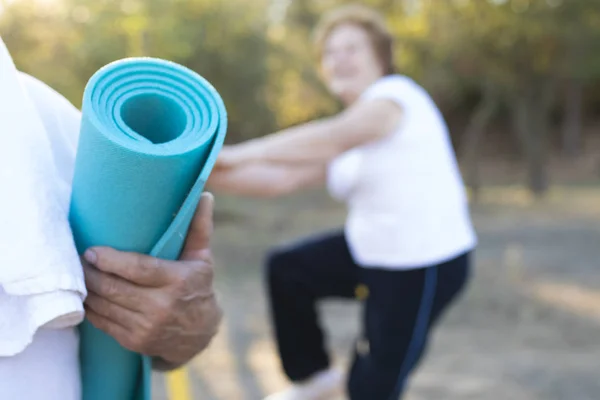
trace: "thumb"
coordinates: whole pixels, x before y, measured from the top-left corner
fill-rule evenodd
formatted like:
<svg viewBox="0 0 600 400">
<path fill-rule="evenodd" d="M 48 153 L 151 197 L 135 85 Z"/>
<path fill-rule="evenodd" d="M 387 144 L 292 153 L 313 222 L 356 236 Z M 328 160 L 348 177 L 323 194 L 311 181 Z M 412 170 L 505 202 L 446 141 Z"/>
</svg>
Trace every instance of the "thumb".
<svg viewBox="0 0 600 400">
<path fill-rule="evenodd" d="M 204 192 L 201 197 L 194 216 L 189 228 L 184 247 L 180 259 L 185 260 L 196 260 L 205 258 L 210 252 L 210 240 L 213 230 L 213 219 L 214 197 L 210 192 Z"/>
</svg>

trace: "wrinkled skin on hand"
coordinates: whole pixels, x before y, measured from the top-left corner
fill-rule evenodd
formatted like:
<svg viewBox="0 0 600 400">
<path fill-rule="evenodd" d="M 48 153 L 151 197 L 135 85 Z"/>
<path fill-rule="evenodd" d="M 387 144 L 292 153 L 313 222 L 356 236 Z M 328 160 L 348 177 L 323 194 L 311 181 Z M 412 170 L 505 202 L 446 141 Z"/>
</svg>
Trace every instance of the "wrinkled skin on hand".
<svg viewBox="0 0 600 400">
<path fill-rule="evenodd" d="M 88 296 L 85 302 L 87 318 L 97 328 L 112 336 L 124 347 L 136 352 L 155 357 L 155 368 L 168 369 L 184 364 L 207 347 L 217 331 L 222 317 L 222 312 L 218 304 L 213 287 L 214 271 L 209 242 L 212 232 L 212 216 L 214 199 L 206 192 L 202 197 L 191 225 L 182 254 L 178 261 L 168 261 L 136 253 L 118 251 L 107 247 L 90 248 L 85 254 L 84 266 Z"/>
</svg>

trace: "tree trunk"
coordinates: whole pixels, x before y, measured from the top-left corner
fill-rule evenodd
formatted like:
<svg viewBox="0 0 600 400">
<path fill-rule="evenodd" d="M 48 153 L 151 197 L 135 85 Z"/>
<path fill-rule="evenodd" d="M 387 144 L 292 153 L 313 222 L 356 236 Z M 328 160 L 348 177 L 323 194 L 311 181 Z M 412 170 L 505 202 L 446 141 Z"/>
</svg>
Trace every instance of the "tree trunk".
<svg viewBox="0 0 600 400">
<path fill-rule="evenodd" d="M 482 97 L 479 103 L 470 118 L 463 136 L 462 155 L 466 165 L 465 178 L 467 186 L 471 189 L 473 201 L 477 202 L 479 191 L 481 187 L 481 179 L 478 166 L 479 162 L 480 144 L 483 138 L 486 128 L 493 117 L 496 111 L 498 103 L 495 93 L 489 84 L 483 90 Z"/>
<path fill-rule="evenodd" d="M 543 197 L 549 186 L 549 181 L 547 171 L 547 162 L 546 157 L 547 153 L 545 140 L 543 138 L 539 143 L 530 150 L 531 152 L 529 156 L 528 168 L 529 174 L 529 188 L 536 197 Z M 546 135 L 539 135 L 540 138 Z"/>
<path fill-rule="evenodd" d="M 534 108 L 533 120 L 535 125 L 534 129 L 537 129 L 538 146 L 535 147 L 539 153 L 537 156 L 538 160 L 534 171 L 532 171 L 530 184 L 534 193 L 539 196 L 543 195 L 549 187 L 550 182 L 547 169 L 550 150 L 551 113 L 552 107 L 555 102 L 556 92 L 556 81 L 550 77 L 544 81 L 540 90 L 539 98 L 534 101 Z"/>
<path fill-rule="evenodd" d="M 583 114 L 582 110 L 583 94 L 583 86 L 581 82 L 574 79 L 569 79 L 566 86 L 562 133 L 562 147 L 564 155 L 570 158 L 574 158 L 578 156 L 581 148 L 582 130 L 582 122 Z"/>
<path fill-rule="evenodd" d="M 513 99 L 511 113 L 513 128 L 521 144 L 525 158 L 528 172 L 528 186 L 536 197 L 540 197 L 547 191 L 549 184 L 547 171 L 548 137 L 550 115 L 550 108 L 553 102 L 554 88 L 553 83 L 549 80 L 539 87 Z"/>
<path fill-rule="evenodd" d="M 525 97 L 520 97 L 513 99 L 511 110 L 511 120 L 512 126 L 521 147 L 527 169 L 528 181 L 528 185 L 530 189 L 536 196 L 542 193 L 545 188 L 546 182 L 545 171 L 540 162 L 541 160 L 539 151 L 536 151 L 537 144 L 536 135 L 536 131 L 532 129 L 531 112 L 531 102 Z"/>
</svg>

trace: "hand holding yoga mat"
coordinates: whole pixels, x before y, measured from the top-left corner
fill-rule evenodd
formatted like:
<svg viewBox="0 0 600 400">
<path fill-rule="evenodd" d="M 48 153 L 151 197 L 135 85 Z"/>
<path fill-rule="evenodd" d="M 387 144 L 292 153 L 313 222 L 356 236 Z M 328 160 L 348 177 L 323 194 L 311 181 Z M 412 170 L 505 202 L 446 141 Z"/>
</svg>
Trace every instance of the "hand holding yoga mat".
<svg viewBox="0 0 600 400">
<path fill-rule="evenodd" d="M 131 58 L 111 63 L 98 71 L 87 84 L 83 100 L 81 129 L 74 176 L 70 220 L 79 253 L 92 246 L 108 246 L 125 251 L 133 251 L 171 260 L 179 256 L 192 218 L 206 181 L 224 141 L 227 125 L 226 111 L 222 100 L 216 90 L 203 78 L 187 68 L 167 61 L 148 58 Z M 117 341 L 85 321 L 81 326 L 80 352 L 83 400 L 150 400 L 151 360 L 120 346 Z"/>
</svg>

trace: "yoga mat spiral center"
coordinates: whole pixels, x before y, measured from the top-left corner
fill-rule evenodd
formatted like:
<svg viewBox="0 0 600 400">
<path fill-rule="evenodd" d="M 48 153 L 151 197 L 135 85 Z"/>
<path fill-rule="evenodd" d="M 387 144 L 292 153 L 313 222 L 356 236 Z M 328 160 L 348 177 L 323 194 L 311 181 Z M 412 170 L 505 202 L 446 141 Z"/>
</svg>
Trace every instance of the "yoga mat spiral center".
<svg viewBox="0 0 600 400">
<path fill-rule="evenodd" d="M 172 100 L 159 94 L 152 93 L 137 95 L 126 100 L 121 109 L 121 117 L 126 125 L 135 132 L 144 137 L 155 144 L 165 143 L 174 140 L 182 134 L 186 125 L 186 114 L 179 104 Z"/>
</svg>

